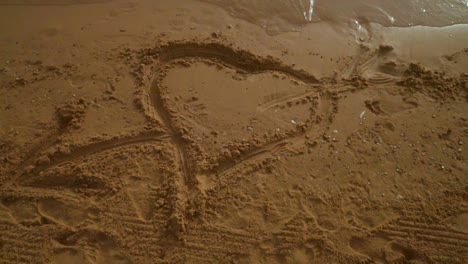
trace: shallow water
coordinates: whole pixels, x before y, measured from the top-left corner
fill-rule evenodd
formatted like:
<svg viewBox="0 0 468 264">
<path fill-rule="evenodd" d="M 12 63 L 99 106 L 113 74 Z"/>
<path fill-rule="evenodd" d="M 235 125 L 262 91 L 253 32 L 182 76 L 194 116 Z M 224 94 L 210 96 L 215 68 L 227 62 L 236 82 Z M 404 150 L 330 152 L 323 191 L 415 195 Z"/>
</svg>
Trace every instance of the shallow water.
<svg viewBox="0 0 468 264">
<path fill-rule="evenodd" d="M 359 23 L 372 22 L 387 26 L 406 27 L 419 25 L 439 27 L 457 24 L 468 24 L 468 0 L 396 0 L 392 1 L 386 0 L 271 0 L 200 0 L 218 5 L 228 11 L 230 15 L 244 19 L 264 27 L 270 33 L 293 30 L 308 23 L 323 21 L 342 23 Z"/>
</svg>

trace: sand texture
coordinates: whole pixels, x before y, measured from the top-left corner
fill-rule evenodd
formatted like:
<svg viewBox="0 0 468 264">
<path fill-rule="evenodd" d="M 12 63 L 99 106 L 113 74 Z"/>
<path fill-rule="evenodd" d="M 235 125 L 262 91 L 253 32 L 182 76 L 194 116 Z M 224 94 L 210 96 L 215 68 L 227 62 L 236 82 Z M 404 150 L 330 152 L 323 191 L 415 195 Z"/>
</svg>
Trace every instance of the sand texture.
<svg viewBox="0 0 468 264">
<path fill-rule="evenodd" d="M 0 199 L 0 264 L 27 263 L 86 264 L 149 263 L 466 263 L 468 257 L 468 102 L 468 3 L 448 0 L 432 6 L 425 0 L 418 5 L 409 1 L 309 1 L 293 0 L 255 1 L 193 0 L 175 1 L 131 0 L 104 1 L 86 0 L 0 0 Z"/>
</svg>

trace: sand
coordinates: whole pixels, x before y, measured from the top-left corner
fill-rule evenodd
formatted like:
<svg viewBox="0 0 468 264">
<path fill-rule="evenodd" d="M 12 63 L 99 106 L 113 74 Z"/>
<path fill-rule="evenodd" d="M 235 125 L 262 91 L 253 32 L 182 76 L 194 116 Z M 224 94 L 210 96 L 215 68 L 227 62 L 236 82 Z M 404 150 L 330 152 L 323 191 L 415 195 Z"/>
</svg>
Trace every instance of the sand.
<svg viewBox="0 0 468 264">
<path fill-rule="evenodd" d="M 465 263 L 468 258 L 468 173 L 466 145 L 468 141 L 468 6 L 465 1 L 380 1 L 296 0 L 252 1 L 198 0 L 170 1 L 136 0 L 96 1 L 86 0 L 0 0 L 0 199 L 0 263 L 406 263 Z"/>
</svg>

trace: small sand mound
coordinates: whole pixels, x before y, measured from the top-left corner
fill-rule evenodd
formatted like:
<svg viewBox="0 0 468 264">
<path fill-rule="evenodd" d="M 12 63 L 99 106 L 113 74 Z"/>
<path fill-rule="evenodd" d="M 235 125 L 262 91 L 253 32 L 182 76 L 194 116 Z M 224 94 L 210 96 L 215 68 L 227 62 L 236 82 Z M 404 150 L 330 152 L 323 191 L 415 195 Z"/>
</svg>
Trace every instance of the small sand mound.
<svg viewBox="0 0 468 264">
<path fill-rule="evenodd" d="M 56 109 L 56 114 L 60 127 L 64 128 L 67 127 L 71 127 L 76 129 L 80 128 L 80 124 L 85 114 L 88 103 L 84 100 L 86 99 L 81 98 L 76 100 L 71 100 Z"/>
</svg>

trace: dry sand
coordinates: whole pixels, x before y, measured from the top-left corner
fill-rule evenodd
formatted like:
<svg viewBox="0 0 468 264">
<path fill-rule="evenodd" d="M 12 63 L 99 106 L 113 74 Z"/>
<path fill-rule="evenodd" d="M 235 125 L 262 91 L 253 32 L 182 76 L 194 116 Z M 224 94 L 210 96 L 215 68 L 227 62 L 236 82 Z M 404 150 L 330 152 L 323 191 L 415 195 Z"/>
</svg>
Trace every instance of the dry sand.
<svg viewBox="0 0 468 264">
<path fill-rule="evenodd" d="M 468 169 L 467 165 L 468 123 L 468 3 L 460 0 L 431 1 L 261 0 L 256 1 L 196 0 L 173 1 L 137 0 L 96 1 L 88 0 L 0 0 L 0 263 L 424 263 L 465 263 L 468 258 Z"/>
</svg>

